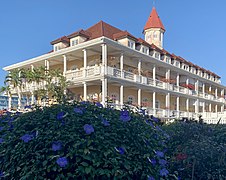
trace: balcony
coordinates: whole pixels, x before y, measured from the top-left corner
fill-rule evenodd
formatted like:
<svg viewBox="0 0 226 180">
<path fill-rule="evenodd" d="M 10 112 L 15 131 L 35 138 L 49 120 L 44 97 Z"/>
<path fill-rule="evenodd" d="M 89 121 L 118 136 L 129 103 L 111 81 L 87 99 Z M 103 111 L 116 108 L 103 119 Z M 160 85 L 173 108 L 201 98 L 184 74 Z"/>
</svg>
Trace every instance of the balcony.
<svg viewBox="0 0 226 180">
<path fill-rule="evenodd" d="M 67 80 L 74 82 L 80 79 L 85 79 L 94 77 L 98 77 L 105 74 L 106 75 L 111 76 L 115 78 L 121 79 L 137 83 L 147 85 L 152 87 L 156 87 L 162 89 L 174 92 L 176 92 L 189 95 L 194 96 L 200 97 L 209 100 L 213 100 L 219 102 L 224 102 L 226 101 L 222 98 L 217 98 L 214 96 L 206 93 L 204 94 L 201 92 L 197 92 L 181 86 L 176 86 L 176 85 L 165 82 L 159 80 L 155 80 L 151 78 L 135 74 L 135 73 L 130 72 L 111 67 L 108 66 L 106 69 L 102 66 L 93 66 L 89 67 L 85 68 L 87 69 L 82 68 L 77 70 L 73 70 L 67 71 L 66 76 Z"/>
</svg>

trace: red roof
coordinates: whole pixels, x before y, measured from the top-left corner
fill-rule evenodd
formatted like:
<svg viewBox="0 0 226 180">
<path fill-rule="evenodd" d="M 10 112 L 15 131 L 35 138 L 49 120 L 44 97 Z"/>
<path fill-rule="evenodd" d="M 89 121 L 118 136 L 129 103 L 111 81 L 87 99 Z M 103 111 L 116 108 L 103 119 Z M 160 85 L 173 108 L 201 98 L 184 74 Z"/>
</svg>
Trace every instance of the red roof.
<svg viewBox="0 0 226 180">
<path fill-rule="evenodd" d="M 91 36 L 90 39 L 93 39 L 104 36 L 109 38 L 112 39 L 113 39 L 113 34 L 115 34 L 123 31 L 121 31 L 121 30 L 106 23 L 102 21 L 99 22 L 86 30 L 86 32 L 90 33 Z"/>
<path fill-rule="evenodd" d="M 82 29 L 78 31 L 71 34 L 66 37 L 71 38 L 78 36 L 82 36 L 88 38 L 90 37 L 90 33 L 86 31 L 85 31 Z"/>
<path fill-rule="evenodd" d="M 113 35 L 114 40 L 123 39 L 121 38 L 129 37 L 136 41 L 137 41 L 137 38 L 128 32 L 126 31 L 121 31 L 121 32 L 114 34 Z"/>
<path fill-rule="evenodd" d="M 70 43 L 70 39 L 69 41 L 68 37 L 64 36 L 62 37 L 57 39 L 51 42 L 52 45 L 56 44 L 60 42 L 62 42 L 68 44 Z"/>
<path fill-rule="evenodd" d="M 125 37 L 129 37 L 136 41 L 136 43 L 144 44 L 145 45 L 149 47 L 153 50 L 157 51 L 163 54 L 167 54 L 173 58 L 192 66 L 203 71 L 207 71 L 209 74 L 212 71 L 208 71 L 188 61 L 179 56 L 174 55 L 176 54 L 171 54 L 164 49 L 161 49 L 154 45 L 155 44 L 150 44 L 144 40 L 140 38 L 137 38 L 128 32 L 127 31 L 123 31 L 102 21 L 99 22 L 86 30 L 80 30 L 76 32 L 75 32 L 68 36 L 64 36 L 58 39 L 51 42 L 52 45 L 61 42 L 66 43 L 69 47 L 70 41 L 70 39 L 79 35 L 86 37 L 88 41 L 89 40 L 97 38 L 104 36 L 113 40 L 115 40 L 120 39 Z M 151 27 L 160 28 L 164 30 L 166 30 L 165 29 L 157 13 L 155 8 L 154 7 L 144 29 L 153 28 Z M 221 77 L 212 72 L 212 76 L 213 75 L 220 78 Z"/>
<path fill-rule="evenodd" d="M 159 17 L 157 12 L 154 6 L 152 10 L 152 11 L 148 19 L 144 28 L 144 30 L 146 30 L 152 28 L 160 28 L 165 31 L 165 29 L 163 23 L 161 21 L 160 17 Z"/>
</svg>

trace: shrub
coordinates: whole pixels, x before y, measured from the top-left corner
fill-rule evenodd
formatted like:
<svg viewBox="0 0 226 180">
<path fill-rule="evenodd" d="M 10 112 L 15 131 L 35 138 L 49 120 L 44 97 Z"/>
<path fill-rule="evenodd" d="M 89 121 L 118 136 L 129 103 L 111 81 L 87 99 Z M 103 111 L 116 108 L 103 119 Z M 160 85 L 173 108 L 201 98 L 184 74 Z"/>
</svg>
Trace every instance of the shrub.
<svg viewBox="0 0 226 180">
<path fill-rule="evenodd" d="M 226 179 L 226 134 L 226 130 L 225 126 L 220 126 L 208 125 L 204 124 L 192 123 L 177 122 L 172 124 L 165 127 L 170 135 L 171 137 L 169 144 L 168 156 L 170 157 L 169 164 L 169 168 L 172 172 L 177 171 L 182 179 L 205 179 L 203 180 L 211 179 L 222 180 Z"/>
<path fill-rule="evenodd" d="M 95 105 L 84 102 L 80 104 L 76 103 L 69 105 L 56 105 L 49 108 L 38 109 L 35 111 L 20 115 L 13 115 L 9 114 L 1 118 L 0 125 L 0 176 L 4 176 L 7 179 L 86 179 L 124 179 L 141 179 L 165 177 L 170 176 L 167 168 L 168 162 L 164 159 L 165 145 L 168 135 L 158 127 L 156 119 L 151 120 L 146 117 L 134 114 L 126 110 L 120 111 L 114 110 L 110 108 L 103 109 L 99 103 Z"/>
</svg>

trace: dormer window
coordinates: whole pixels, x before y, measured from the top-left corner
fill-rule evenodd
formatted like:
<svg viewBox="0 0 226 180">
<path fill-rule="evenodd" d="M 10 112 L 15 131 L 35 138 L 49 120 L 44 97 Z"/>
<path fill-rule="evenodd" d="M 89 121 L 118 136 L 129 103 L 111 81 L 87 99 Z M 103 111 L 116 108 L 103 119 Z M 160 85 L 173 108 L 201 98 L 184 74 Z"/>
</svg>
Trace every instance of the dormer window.
<svg viewBox="0 0 226 180">
<path fill-rule="evenodd" d="M 59 46 L 55 46 L 54 49 L 54 51 L 56 51 L 60 50 L 60 47 Z"/>
<path fill-rule="evenodd" d="M 142 47 L 142 52 L 146 54 L 148 54 L 148 48 L 144 47 Z"/>
<path fill-rule="evenodd" d="M 160 59 L 160 54 L 156 52 L 155 54 L 155 58 L 158 59 Z"/>
<path fill-rule="evenodd" d="M 74 39 L 76 40 L 72 40 L 72 44 L 70 45 L 74 46 L 78 44 L 78 39 Z"/>
<path fill-rule="evenodd" d="M 129 47 L 133 49 L 135 48 L 135 43 L 132 41 L 128 40 L 128 47 Z"/>
<path fill-rule="evenodd" d="M 170 58 L 168 57 L 166 57 L 166 61 L 165 59 L 166 63 L 170 63 Z"/>
</svg>

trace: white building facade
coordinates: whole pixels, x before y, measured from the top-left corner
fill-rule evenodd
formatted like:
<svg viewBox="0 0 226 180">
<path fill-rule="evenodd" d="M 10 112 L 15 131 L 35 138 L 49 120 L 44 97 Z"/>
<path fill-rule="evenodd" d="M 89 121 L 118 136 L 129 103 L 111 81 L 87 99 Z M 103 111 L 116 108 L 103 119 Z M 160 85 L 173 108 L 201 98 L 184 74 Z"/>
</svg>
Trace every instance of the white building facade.
<svg viewBox="0 0 226 180">
<path fill-rule="evenodd" d="M 154 7 L 143 31 L 145 40 L 135 37 L 128 32 L 114 27 L 102 21 L 85 30 L 80 30 L 51 42 L 53 46 L 53 51 L 47 54 L 5 67 L 4 70 L 10 71 L 16 68 L 31 68 L 44 66 L 48 69 L 59 69 L 70 83 L 67 90 L 73 93 L 74 100 L 95 101 L 99 101 L 106 105 L 107 100 L 111 99 L 111 103 L 118 107 L 121 107 L 126 104 L 144 108 L 148 114 L 160 117 L 182 117 L 195 118 L 201 115 L 207 123 L 216 123 L 219 118 L 222 117 L 222 123 L 226 123 L 226 118 L 225 107 L 226 103 L 225 98 L 225 91 L 226 87 L 221 84 L 219 76 L 184 59 L 168 52 L 163 47 L 164 34 L 165 29 Z M 41 81 L 36 87 L 28 83 L 21 93 L 32 92 L 43 85 Z"/>
</svg>

